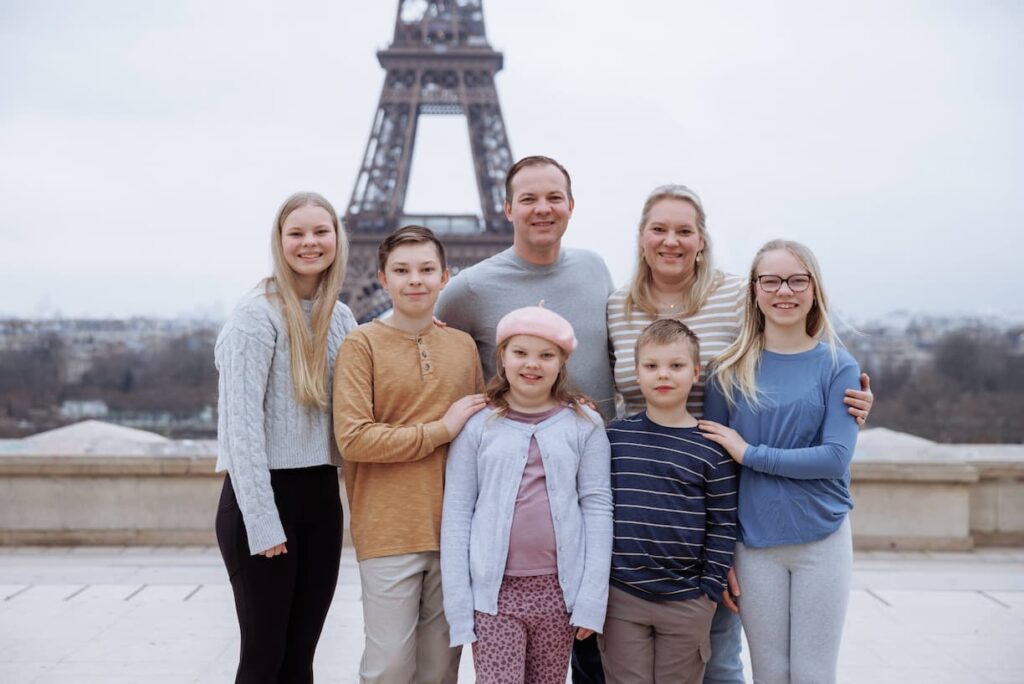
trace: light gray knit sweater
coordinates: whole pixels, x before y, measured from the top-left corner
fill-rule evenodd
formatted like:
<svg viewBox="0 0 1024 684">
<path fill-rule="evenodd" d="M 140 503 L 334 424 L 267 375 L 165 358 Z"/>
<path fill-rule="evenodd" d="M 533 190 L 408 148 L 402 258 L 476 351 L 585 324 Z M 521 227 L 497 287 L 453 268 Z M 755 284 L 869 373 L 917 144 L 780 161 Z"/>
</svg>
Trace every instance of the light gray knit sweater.
<svg viewBox="0 0 1024 684">
<path fill-rule="evenodd" d="M 266 295 L 262 285 L 249 293 L 232 312 L 219 335 L 215 347 L 215 361 L 219 375 L 217 472 L 228 471 L 246 528 L 250 551 L 255 554 L 286 541 L 271 485 L 270 470 L 308 467 L 326 464 L 340 466 L 341 460 L 333 439 L 330 405 L 324 411 L 303 406 L 296 401 L 290 366 L 290 350 L 285 322 L 280 310 Z M 339 302 L 334 309 L 328 339 L 328 388 L 332 387 L 334 361 L 344 336 L 357 325 L 347 306 Z M 302 302 L 308 318 L 313 302 Z"/>
</svg>

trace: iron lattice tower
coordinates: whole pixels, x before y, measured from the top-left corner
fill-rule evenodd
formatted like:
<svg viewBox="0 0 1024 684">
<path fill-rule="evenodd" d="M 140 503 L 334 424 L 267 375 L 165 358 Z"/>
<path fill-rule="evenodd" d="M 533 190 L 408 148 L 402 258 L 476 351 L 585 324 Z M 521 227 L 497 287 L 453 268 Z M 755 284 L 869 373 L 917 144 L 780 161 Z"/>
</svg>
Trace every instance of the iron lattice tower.
<svg viewBox="0 0 1024 684">
<path fill-rule="evenodd" d="M 402 225 L 416 223 L 429 227 L 443 238 L 450 267 L 454 272 L 507 248 L 512 242 L 512 229 L 503 212 L 505 174 L 513 161 L 493 77 L 503 67 L 503 56 L 487 42 L 481 0 L 399 0 L 393 43 L 387 48 L 376 55 L 386 74 L 377 110 L 353 193 L 344 218 L 351 245 L 349 267 L 342 295 L 360 321 L 366 321 L 391 308 L 388 296 L 376 281 L 376 251 L 381 239 Z M 466 116 L 481 210 L 481 215 L 406 215 L 404 207 L 419 116 L 424 115 L 454 115 Z"/>
</svg>

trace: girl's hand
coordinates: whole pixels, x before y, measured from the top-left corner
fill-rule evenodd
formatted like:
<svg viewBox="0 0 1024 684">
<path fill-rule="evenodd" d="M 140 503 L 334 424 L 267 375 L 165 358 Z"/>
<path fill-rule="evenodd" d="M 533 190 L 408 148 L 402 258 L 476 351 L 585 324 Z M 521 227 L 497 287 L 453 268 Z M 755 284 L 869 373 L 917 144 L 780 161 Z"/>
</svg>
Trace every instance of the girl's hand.
<svg viewBox="0 0 1024 684">
<path fill-rule="evenodd" d="M 433 325 L 439 328 L 446 328 L 447 324 L 443 321 L 442 321 L 435 317 L 432 317 L 432 319 Z"/>
<path fill-rule="evenodd" d="M 738 615 L 740 611 L 739 605 L 740 587 L 735 574 L 734 568 L 730 568 L 727 575 L 727 590 L 723 592 L 723 603 L 727 609 Z"/>
<path fill-rule="evenodd" d="M 486 396 L 482 394 L 471 394 L 457 400 L 452 404 L 441 419 L 448 431 L 449 435 L 453 441 L 470 417 L 484 407 L 486 403 Z"/>
<path fill-rule="evenodd" d="M 697 425 L 704 437 L 724 448 L 731 458 L 739 464 L 742 464 L 744 455 L 748 445 L 745 441 L 735 430 L 712 421 L 700 420 Z"/>
<path fill-rule="evenodd" d="M 845 391 L 844 403 L 849 407 L 848 411 L 855 419 L 859 427 L 865 424 L 873 404 L 873 394 L 870 388 L 870 378 L 866 373 L 862 373 L 860 377 L 861 385 L 861 391 L 849 389 Z"/>
<path fill-rule="evenodd" d="M 282 543 L 277 545 L 263 551 L 258 554 L 268 558 L 272 558 L 278 555 L 287 554 L 286 543 Z"/>
<path fill-rule="evenodd" d="M 593 635 L 595 631 L 581 627 L 577 629 L 575 638 L 578 640 L 583 640 Z"/>
<path fill-rule="evenodd" d="M 576 394 L 574 398 L 578 404 L 589 407 L 591 409 L 596 412 L 600 412 L 595 402 L 585 395 L 581 394 Z"/>
</svg>

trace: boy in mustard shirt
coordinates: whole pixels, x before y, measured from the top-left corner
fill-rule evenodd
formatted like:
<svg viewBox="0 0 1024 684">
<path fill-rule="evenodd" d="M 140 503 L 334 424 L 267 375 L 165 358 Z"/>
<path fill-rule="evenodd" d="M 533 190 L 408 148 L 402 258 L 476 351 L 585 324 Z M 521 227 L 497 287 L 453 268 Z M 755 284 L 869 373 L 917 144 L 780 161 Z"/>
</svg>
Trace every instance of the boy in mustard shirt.
<svg viewBox="0 0 1024 684">
<path fill-rule="evenodd" d="M 467 333 L 433 324 L 434 303 L 449 278 L 443 244 L 428 228 L 407 225 L 386 238 L 378 249 L 378 279 L 390 295 L 394 308 L 390 316 L 362 325 L 346 337 L 336 360 L 333 394 L 334 432 L 343 457 L 344 480 L 351 510 L 351 531 L 359 566 L 364 619 L 365 645 L 360 667 L 361 683 L 406 684 L 411 681 L 456 682 L 461 650 L 449 648 L 448 626 L 443 613 L 439 553 L 444 470 L 448 445 L 471 415 L 484 406 L 483 379 L 475 344 Z"/>
</svg>

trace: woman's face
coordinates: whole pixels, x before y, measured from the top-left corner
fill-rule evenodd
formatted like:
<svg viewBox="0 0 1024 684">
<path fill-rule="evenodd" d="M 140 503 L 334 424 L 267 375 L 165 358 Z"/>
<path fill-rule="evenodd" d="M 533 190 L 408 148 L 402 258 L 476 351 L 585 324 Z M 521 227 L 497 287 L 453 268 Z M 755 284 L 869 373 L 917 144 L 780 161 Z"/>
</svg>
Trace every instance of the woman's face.
<svg viewBox="0 0 1024 684">
<path fill-rule="evenodd" d="M 666 198 L 656 202 L 651 209 L 640 235 L 640 247 L 643 257 L 657 280 L 665 282 L 678 282 L 690 279 L 695 271 L 696 256 L 704 247 L 704 240 L 697 226 L 698 219 L 696 207 L 690 201 L 674 198 Z"/>
<path fill-rule="evenodd" d="M 337 250 L 337 237 L 330 214 L 324 208 L 314 205 L 305 205 L 295 209 L 285 217 L 281 227 L 281 246 L 285 261 L 294 272 L 300 282 L 309 280 L 314 283 L 318 282 L 319 276 L 333 264 Z"/>
</svg>

